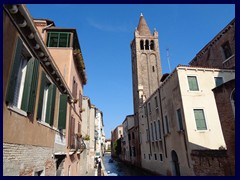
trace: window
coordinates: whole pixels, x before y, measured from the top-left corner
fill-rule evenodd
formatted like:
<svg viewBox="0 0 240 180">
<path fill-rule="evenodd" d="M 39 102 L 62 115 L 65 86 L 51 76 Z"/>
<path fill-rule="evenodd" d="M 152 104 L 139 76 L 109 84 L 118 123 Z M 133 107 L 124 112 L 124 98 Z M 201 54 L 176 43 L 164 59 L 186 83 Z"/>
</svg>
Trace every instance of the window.
<svg viewBox="0 0 240 180">
<path fill-rule="evenodd" d="M 205 118 L 203 109 L 194 109 L 194 113 L 197 129 L 198 130 L 207 130 L 207 128 Z"/>
<path fill-rule="evenodd" d="M 136 157 L 136 154 L 135 147 L 132 147 L 133 157 Z"/>
<path fill-rule="evenodd" d="M 196 76 L 188 76 L 187 79 L 188 77 L 189 90 L 192 91 L 198 91 L 199 90 Z"/>
<path fill-rule="evenodd" d="M 154 45 L 154 41 L 152 40 L 151 39 L 150 45 L 150 49 L 153 50 L 155 49 Z"/>
<path fill-rule="evenodd" d="M 154 141 L 154 137 L 153 128 L 153 124 L 151 122 L 151 133 L 152 137 L 151 140 Z"/>
<path fill-rule="evenodd" d="M 159 138 L 161 141 L 161 131 L 160 120 L 158 120 L 158 124 L 159 134 Z"/>
<path fill-rule="evenodd" d="M 134 133 L 133 131 L 132 133 L 132 139 L 134 139 L 135 138 Z"/>
<path fill-rule="evenodd" d="M 131 134 L 129 132 L 128 137 L 129 142 L 131 139 Z"/>
<path fill-rule="evenodd" d="M 73 77 L 73 82 L 72 89 L 73 97 L 76 98 L 77 98 L 77 93 L 78 85 L 76 81 L 76 79 L 77 78 Z"/>
<path fill-rule="evenodd" d="M 154 154 L 155 160 L 157 160 L 157 154 L 156 153 Z"/>
<path fill-rule="evenodd" d="M 66 120 L 67 104 L 67 100 L 68 98 L 66 94 L 61 94 L 63 95 L 60 95 L 59 112 L 58 119 L 58 129 L 65 129 L 66 127 Z"/>
<path fill-rule="evenodd" d="M 16 49 L 11 69 L 6 98 L 6 103 L 7 103 L 9 107 L 15 108 L 21 111 L 29 113 L 33 113 L 34 111 L 35 102 L 37 85 L 39 61 L 34 58 L 27 49 L 20 38 L 18 38 L 16 46 Z"/>
<path fill-rule="evenodd" d="M 149 104 L 149 114 L 151 114 L 151 104 L 149 102 L 148 106 Z"/>
<path fill-rule="evenodd" d="M 228 59 L 232 54 L 229 42 L 228 41 L 222 45 L 222 48 L 224 56 L 224 60 Z"/>
<path fill-rule="evenodd" d="M 162 154 L 158 154 L 160 155 L 160 161 L 163 161 L 163 155 Z"/>
<path fill-rule="evenodd" d="M 182 120 L 181 109 L 178 109 L 177 112 L 177 118 L 178 126 L 179 130 L 183 130 L 183 124 Z"/>
<path fill-rule="evenodd" d="M 49 47 L 69 47 L 70 43 L 70 33 L 68 32 L 48 32 L 48 36 L 47 45 Z"/>
<path fill-rule="evenodd" d="M 149 50 L 149 41 L 147 39 L 145 42 L 145 49 L 148 50 Z"/>
<path fill-rule="evenodd" d="M 152 72 L 155 72 L 155 68 L 156 67 L 152 66 Z"/>
<path fill-rule="evenodd" d="M 216 87 L 221 85 L 222 83 L 223 85 L 223 77 L 214 77 L 215 81 L 215 83 Z"/>
<path fill-rule="evenodd" d="M 157 140 L 158 139 L 157 132 L 156 122 L 154 120 L 154 124 L 155 134 L 155 140 Z"/>
<path fill-rule="evenodd" d="M 151 155 L 149 153 L 149 161 L 151 159 Z"/>
<path fill-rule="evenodd" d="M 39 97 L 38 106 L 37 119 L 40 121 L 48 123 L 51 127 L 53 125 L 54 119 L 55 100 L 56 98 L 56 86 L 50 82 L 45 73 L 45 72 L 42 71 L 41 83 Z"/>
<path fill-rule="evenodd" d="M 155 98 L 155 104 L 157 110 L 158 106 L 157 95 Z"/>
<path fill-rule="evenodd" d="M 167 116 L 165 116 L 165 124 L 164 122 L 165 128 L 164 127 L 165 131 L 165 135 L 166 134 L 170 133 L 169 124 L 169 122 Z"/>
<path fill-rule="evenodd" d="M 75 118 L 71 117 L 70 122 L 70 129 L 69 144 L 70 148 L 73 149 L 76 147 L 75 144 Z"/>
<path fill-rule="evenodd" d="M 142 40 L 140 40 L 140 49 L 143 50 L 144 50 L 144 41 Z"/>
</svg>

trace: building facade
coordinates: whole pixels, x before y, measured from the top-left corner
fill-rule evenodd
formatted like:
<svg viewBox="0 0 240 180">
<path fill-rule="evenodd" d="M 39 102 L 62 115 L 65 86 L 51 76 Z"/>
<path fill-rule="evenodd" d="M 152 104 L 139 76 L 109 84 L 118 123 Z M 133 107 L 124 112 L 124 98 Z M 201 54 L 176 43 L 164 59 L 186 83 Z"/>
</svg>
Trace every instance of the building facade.
<svg viewBox="0 0 240 180">
<path fill-rule="evenodd" d="M 118 126 L 112 131 L 111 132 L 111 156 L 119 158 L 120 155 L 121 157 L 121 140 L 123 136 L 123 127 L 124 126 L 120 125 Z"/>
<path fill-rule="evenodd" d="M 198 175 L 194 166 L 196 160 L 192 157 L 195 151 L 208 150 L 217 150 L 226 148 L 218 113 L 212 89 L 218 85 L 215 77 L 223 77 L 225 83 L 235 78 L 235 70 L 217 69 L 182 66 L 178 66 L 169 76 L 165 78 L 160 86 L 145 102 L 139 110 L 139 116 L 141 140 L 141 150 L 142 154 L 141 158 L 142 164 L 142 168 L 149 170 L 160 175 L 168 175 L 179 176 L 177 175 L 189 176 Z M 226 157 L 219 161 L 221 167 L 219 171 L 223 172 L 227 170 L 227 166 Z M 202 172 L 202 175 L 215 175 L 216 171 Z M 221 158 L 220 154 L 216 159 Z M 215 169 L 220 167 L 214 166 Z"/>
<path fill-rule="evenodd" d="M 70 105 L 73 98 L 73 94 L 68 87 L 66 82 L 54 61 L 49 51 L 43 42 L 41 36 L 38 32 L 25 5 L 18 5 L 12 4 L 10 5 L 3 5 L 3 40 L 4 44 L 3 53 L 3 63 L 4 67 L 3 78 L 3 162 L 3 175 L 26 176 L 36 175 L 37 176 L 42 176 L 46 175 L 51 176 L 62 174 L 63 172 L 62 162 L 65 156 L 64 154 L 66 145 L 66 114 L 67 110 L 66 107 Z"/>
</svg>

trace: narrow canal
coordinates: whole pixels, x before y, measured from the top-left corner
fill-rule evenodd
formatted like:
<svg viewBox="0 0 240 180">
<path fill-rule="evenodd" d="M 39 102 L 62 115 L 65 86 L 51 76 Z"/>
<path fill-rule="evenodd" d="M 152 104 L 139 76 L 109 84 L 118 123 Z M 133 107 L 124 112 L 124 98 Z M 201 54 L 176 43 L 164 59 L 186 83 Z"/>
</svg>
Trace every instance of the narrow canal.
<svg viewBox="0 0 240 180">
<path fill-rule="evenodd" d="M 141 170 L 135 167 L 130 166 L 118 161 L 114 160 L 112 161 L 114 162 L 109 163 L 109 159 L 111 159 L 111 154 L 109 153 L 105 153 L 104 158 L 103 156 L 103 161 L 105 168 L 106 171 L 110 171 L 110 173 L 114 173 L 118 175 L 119 176 L 152 176 L 152 175 L 146 172 L 144 172 L 141 168 Z"/>
</svg>

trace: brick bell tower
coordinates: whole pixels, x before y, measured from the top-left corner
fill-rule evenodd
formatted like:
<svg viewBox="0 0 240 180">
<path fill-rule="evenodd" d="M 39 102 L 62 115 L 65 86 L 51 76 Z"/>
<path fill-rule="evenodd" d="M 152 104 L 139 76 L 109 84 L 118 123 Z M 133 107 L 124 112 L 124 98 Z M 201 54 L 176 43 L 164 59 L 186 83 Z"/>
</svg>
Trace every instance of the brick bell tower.
<svg viewBox="0 0 240 180">
<path fill-rule="evenodd" d="M 143 15 L 141 14 L 139 21 L 138 26 L 135 30 L 134 34 L 134 38 L 131 43 L 132 70 L 133 95 L 134 99 L 134 115 L 138 112 L 139 105 L 140 105 L 159 87 L 160 83 L 160 79 L 162 76 L 162 69 L 161 64 L 159 47 L 158 38 L 158 33 L 155 28 L 152 35 L 149 28 Z"/>
</svg>

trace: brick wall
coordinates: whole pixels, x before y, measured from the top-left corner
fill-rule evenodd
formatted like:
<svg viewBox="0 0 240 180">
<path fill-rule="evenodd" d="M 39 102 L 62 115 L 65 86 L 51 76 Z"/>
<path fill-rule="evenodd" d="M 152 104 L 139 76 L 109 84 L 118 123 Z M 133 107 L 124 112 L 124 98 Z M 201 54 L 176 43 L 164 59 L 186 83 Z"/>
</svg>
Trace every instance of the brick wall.
<svg viewBox="0 0 240 180">
<path fill-rule="evenodd" d="M 231 80 L 224 84 L 213 89 L 213 90 L 215 97 L 216 102 L 221 124 L 224 137 L 227 147 L 227 152 L 229 161 L 231 168 L 231 175 L 235 175 L 235 117 L 233 111 L 233 107 L 231 101 L 231 95 L 233 91 L 234 88 L 235 90 L 235 80 Z"/>
<path fill-rule="evenodd" d="M 193 150 L 191 154 L 191 157 L 193 162 L 193 166 L 194 172 L 196 176 L 222 176 L 229 175 L 229 169 L 227 157 L 226 150 Z"/>
<path fill-rule="evenodd" d="M 215 68 L 234 68 L 235 66 L 235 19 L 232 21 L 218 34 L 200 51 L 198 52 L 196 56 L 189 64 L 192 66 L 212 67 Z M 223 54 L 222 45 L 227 42 L 228 41 L 233 55 L 225 61 Z"/>
<path fill-rule="evenodd" d="M 56 172 L 56 168 L 55 161 L 52 157 L 52 148 L 34 146 L 30 145 L 25 145 L 11 144 L 3 143 L 3 175 L 6 176 L 32 176 L 35 170 L 36 171 L 45 171 L 45 175 L 48 176 L 55 176 Z"/>
</svg>

